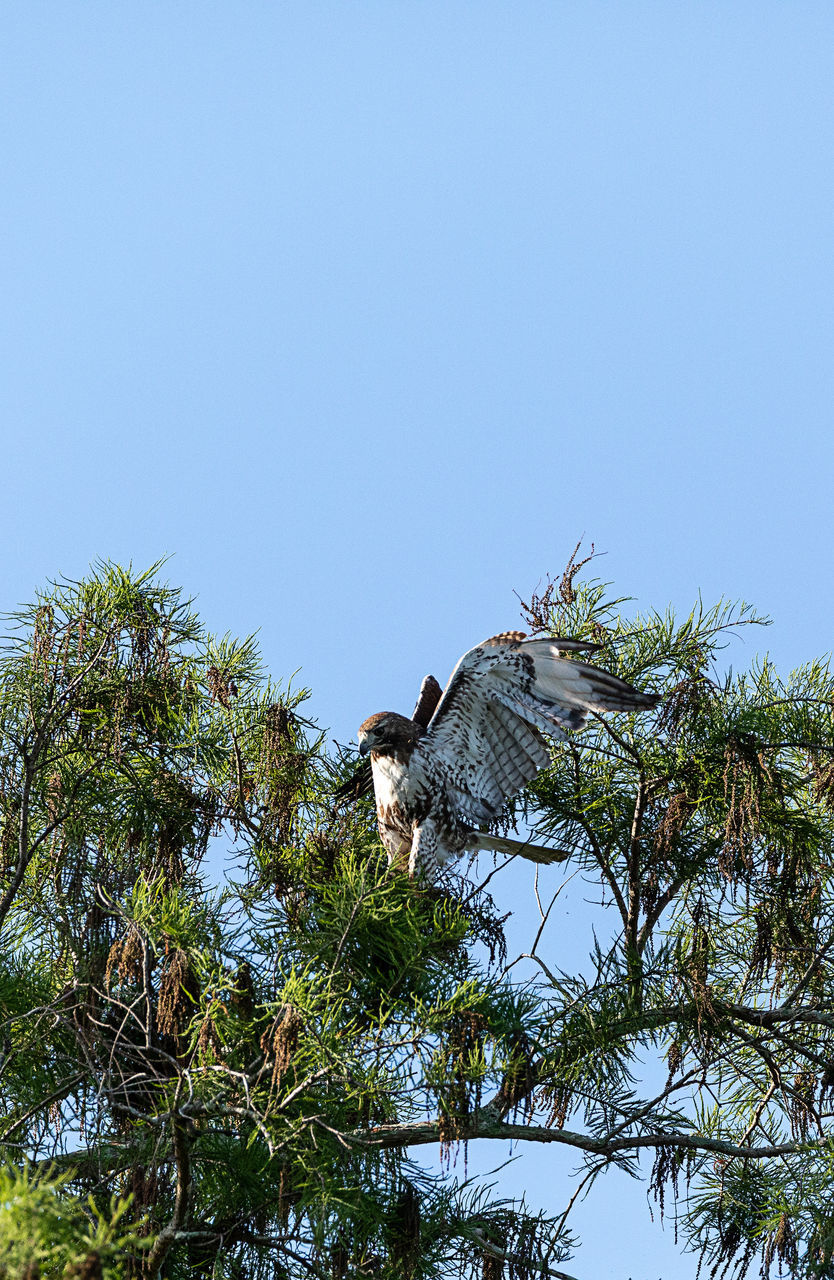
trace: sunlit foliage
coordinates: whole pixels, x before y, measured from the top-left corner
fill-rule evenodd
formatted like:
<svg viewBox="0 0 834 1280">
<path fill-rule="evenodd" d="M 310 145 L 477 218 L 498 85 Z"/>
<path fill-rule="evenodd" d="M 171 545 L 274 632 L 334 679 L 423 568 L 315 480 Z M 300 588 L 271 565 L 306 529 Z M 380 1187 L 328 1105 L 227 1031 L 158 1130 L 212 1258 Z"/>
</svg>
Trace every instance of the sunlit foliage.
<svg viewBox="0 0 834 1280">
<path fill-rule="evenodd" d="M 524 956 L 508 956 L 499 912 L 486 890 L 457 875 L 432 890 L 385 866 L 369 802 L 338 803 L 333 795 L 355 766 L 350 752 L 328 753 L 321 731 L 303 714 L 306 691 L 272 683 L 263 671 L 255 642 L 208 636 L 187 599 L 161 581 L 160 565 L 140 574 L 103 563 L 82 583 L 56 583 L 9 621 L 0 664 L 0 1150 L 7 1169 L 0 1191 L 0 1277 L 12 1280 L 42 1276 L 292 1278 L 560 1277 L 573 1250 L 569 1203 L 610 1166 L 649 1173 L 660 1206 L 715 1274 L 741 1275 L 750 1266 L 793 1275 L 833 1276 L 834 1218 L 830 1205 L 834 1076 L 834 1016 L 830 1012 L 834 842 L 834 682 L 824 661 L 781 678 L 766 659 L 734 675 L 725 649 L 736 632 L 759 621 L 748 606 L 697 607 L 688 618 L 636 613 L 596 582 L 580 583 L 576 563 L 523 607 L 532 630 L 595 640 L 597 662 L 663 699 L 652 715 L 598 717 L 561 744 L 519 808 L 536 839 L 562 847 L 603 899 L 582 972 L 559 971 L 550 935 L 561 904 L 544 870 Z M 466 1147 L 511 1139 L 572 1147 L 582 1173 L 542 1215 L 466 1179 Z M 488 886 L 500 904 L 500 871 Z"/>
</svg>

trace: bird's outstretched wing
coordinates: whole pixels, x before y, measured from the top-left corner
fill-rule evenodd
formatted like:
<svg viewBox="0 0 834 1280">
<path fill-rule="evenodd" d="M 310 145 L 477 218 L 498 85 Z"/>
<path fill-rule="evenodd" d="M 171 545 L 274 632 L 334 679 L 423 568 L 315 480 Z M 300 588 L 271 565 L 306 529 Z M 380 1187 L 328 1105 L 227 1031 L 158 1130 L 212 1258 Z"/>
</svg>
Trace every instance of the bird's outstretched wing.
<svg viewBox="0 0 834 1280">
<path fill-rule="evenodd" d="M 654 707 L 657 697 L 639 691 L 612 674 L 583 662 L 561 656 L 566 652 L 600 647 L 578 641 L 546 638 L 527 639 L 522 632 L 506 632 L 489 639 L 463 655 L 453 673 L 424 735 L 415 749 L 413 764 L 419 759 L 427 774 L 442 782 L 462 821 L 482 825 L 498 815 L 507 800 L 549 763 L 549 752 L 542 733 L 559 738 L 565 730 L 582 727 L 590 711 L 634 711 Z"/>
</svg>

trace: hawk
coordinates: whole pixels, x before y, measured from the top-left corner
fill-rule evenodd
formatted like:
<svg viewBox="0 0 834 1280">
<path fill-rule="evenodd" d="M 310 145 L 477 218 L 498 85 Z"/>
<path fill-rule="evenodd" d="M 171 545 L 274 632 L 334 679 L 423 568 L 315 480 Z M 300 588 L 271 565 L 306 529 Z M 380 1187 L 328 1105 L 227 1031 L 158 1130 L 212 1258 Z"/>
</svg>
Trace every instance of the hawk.
<svg viewBox="0 0 834 1280">
<path fill-rule="evenodd" d="M 342 797 L 374 789 L 380 837 L 391 862 L 408 868 L 409 874 L 432 882 L 440 865 L 470 850 L 485 849 L 521 855 L 538 862 L 562 860 L 563 853 L 488 834 L 483 829 L 502 812 L 503 805 L 551 761 L 544 733 L 557 740 L 583 725 L 590 711 L 641 711 L 655 706 L 658 697 L 639 691 L 612 674 L 564 654 L 601 647 L 595 644 L 560 638 L 527 638 L 523 632 L 508 631 L 488 639 L 462 655 L 443 693 L 431 675 L 424 680 L 412 719 L 391 711 L 371 715 L 358 730 L 359 753 L 370 756 L 370 777 L 361 773 L 339 790 Z"/>
</svg>

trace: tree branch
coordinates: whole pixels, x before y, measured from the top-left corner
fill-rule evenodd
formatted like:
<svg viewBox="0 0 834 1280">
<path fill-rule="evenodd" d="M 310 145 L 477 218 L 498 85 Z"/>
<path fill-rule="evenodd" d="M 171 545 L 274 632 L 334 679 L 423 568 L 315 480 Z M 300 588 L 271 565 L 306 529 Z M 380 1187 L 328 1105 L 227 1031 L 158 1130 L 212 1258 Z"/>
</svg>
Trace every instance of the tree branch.
<svg viewBox="0 0 834 1280">
<path fill-rule="evenodd" d="M 173 1152 L 176 1165 L 176 1185 L 174 1206 L 171 1219 L 158 1235 L 143 1265 L 143 1272 L 150 1278 L 161 1272 L 162 1264 L 185 1222 L 190 1204 L 191 1184 L 190 1149 L 185 1122 L 177 1111 L 178 1099 L 176 1099 L 171 1116 L 171 1129 Z"/>
<path fill-rule="evenodd" d="M 488 1106 L 475 1113 L 469 1122 L 460 1124 L 458 1136 L 460 1141 L 489 1140 L 504 1140 L 568 1146 L 599 1156 L 609 1156 L 648 1149 L 668 1148 L 716 1154 L 732 1158 L 767 1159 L 789 1155 L 807 1154 L 815 1150 L 828 1151 L 828 1142 L 789 1143 L 763 1146 L 741 1146 L 729 1141 L 705 1136 L 660 1132 L 613 1139 L 598 1139 L 569 1130 L 504 1122 L 489 1117 Z M 342 1132 L 340 1136 L 347 1143 L 379 1150 L 411 1146 L 433 1145 L 440 1142 L 440 1125 L 437 1121 L 409 1124 L 391 1124 Z"/>
</svg>

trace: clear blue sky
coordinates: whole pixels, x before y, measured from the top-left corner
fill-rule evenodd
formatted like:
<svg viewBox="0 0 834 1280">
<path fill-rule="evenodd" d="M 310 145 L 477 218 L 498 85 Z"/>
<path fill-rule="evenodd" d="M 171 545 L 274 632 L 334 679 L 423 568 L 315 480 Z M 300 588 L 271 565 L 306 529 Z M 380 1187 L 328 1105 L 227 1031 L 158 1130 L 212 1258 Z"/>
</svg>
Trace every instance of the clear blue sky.
<svg viewBox="0 0 834 1280">
<path fill-rule="evenodd" d="M 646 606 L 743 594 L 777 620 L 766 640 L 783 666 L 830 648 L 834 271 L 834 6 L 826 2 L 529 2 L 158 2 L 0 4 L 0 252 L 3 608 L 14 606 L 50 575 L 79 575 L 95 556 L 145 563 L 174 552 L 168 575 L 194 594 L 217 630 L 259 631 L 274 674 L 302 669 L 318 717 L 345 741 L 365 714 L 388 707 L 407 710 L 424 672 L 444 678 L 465 647 L 518 621 L 516 598 L 563 564 L 581 533 L 608 552 L 603 574 Z M 641 1186 L 631 1183 L 586 1214 L 587 1247 L 572 1266 L 581 1279 L 690 1280 L 696 1269 L 647 1218 Z M 540 1152 L 520 1179 L 543 1204 L 564 1196 L 564 1161 Z"/>
</svg>

